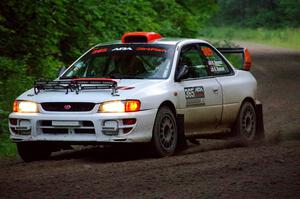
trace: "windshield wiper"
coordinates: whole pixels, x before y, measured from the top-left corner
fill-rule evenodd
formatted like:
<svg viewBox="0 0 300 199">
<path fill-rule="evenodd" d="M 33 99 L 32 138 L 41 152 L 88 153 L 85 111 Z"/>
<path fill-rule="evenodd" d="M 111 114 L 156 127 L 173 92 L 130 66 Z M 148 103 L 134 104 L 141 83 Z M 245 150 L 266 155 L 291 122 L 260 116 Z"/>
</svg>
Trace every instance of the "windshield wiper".
<svg viewBox="0 0 300 199">
<path fill-rule="evenodd" d="M 111 74 L 110 73 L 109 78 L 120 79 L 146 79 L 143 77 L 133 76 L 129 75 L 115 74 Z"/>
<path fill-rule="evenodd" d="M 146 79 L 142 77 L 130 76 L 123 76 L 121 77 L 117 77 L 120 79 Z"/>
<path fill-rule="evenodd" d="M 61 77 L 58 79 L 75 79 L 80 77 L 76 75 L 69 77 Z"/>
</svg>

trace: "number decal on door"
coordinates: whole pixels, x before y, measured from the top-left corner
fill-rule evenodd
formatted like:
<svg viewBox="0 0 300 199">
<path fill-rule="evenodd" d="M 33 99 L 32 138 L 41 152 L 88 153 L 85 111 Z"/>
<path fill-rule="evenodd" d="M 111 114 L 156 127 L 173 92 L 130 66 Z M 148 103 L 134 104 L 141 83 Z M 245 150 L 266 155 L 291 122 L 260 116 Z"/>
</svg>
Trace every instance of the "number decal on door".
<svg viewBox="0 0 300 199">
<path fill-rule="evenodd" d="M 205 99 L 204 87 L 203 86 L 200 86 L 196 87 L 186 87 L 184 88 L 186 101 L 187 106 L 200 105 L 204 105 L 205 103 L 204 99 Z"/>
</svg>

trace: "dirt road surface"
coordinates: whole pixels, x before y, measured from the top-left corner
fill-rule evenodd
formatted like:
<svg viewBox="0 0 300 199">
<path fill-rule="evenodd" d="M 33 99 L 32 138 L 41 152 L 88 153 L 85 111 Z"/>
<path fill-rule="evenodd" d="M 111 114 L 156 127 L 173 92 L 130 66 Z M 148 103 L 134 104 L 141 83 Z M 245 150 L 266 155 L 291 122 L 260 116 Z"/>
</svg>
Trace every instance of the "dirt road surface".
<svg viewBox="0 0 300 199">
<path fill-rule="evenodd" d="M 250 147 L 239 147 L 235 142 L 220 140 L 214 141 L 202 140 L 200 145 L 189 144 L 189 148 L 176 156 L 159 159 L 153 159 L 138 148 L 132 147 L 106 149 L 94 148 L 58 153 L 48 160 L 29 163 L 24 163 L 20 160 L 0 161 L 0 198 L 137 198 L 240 198 L 300 198 L 300 53 L 278 48 L 246 43 L 240 43 L 244 46 L 249 47 L 253 60 L 253 68 L 252 72 L 258 81 L 258 95 L 264 105 L 264 117 L 266 133 L 266 142 L 259 145 Z"/>
</svg>

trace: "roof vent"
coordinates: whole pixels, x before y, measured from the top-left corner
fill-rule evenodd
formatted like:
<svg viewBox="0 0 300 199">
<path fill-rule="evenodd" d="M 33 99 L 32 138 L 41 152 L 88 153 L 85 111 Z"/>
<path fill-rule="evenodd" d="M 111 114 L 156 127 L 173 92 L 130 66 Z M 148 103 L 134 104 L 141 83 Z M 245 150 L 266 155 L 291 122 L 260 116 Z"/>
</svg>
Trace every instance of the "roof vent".
<svg viewBox="0 0 300 199">
<path fill-rule="evenodd" d="M 154 32 L 128 32 L 130 33 L 125 33 L 122 37 L 122 43 L 149 43 L 161 38 L 163 37 L 159 34 Z"/>
</svg>

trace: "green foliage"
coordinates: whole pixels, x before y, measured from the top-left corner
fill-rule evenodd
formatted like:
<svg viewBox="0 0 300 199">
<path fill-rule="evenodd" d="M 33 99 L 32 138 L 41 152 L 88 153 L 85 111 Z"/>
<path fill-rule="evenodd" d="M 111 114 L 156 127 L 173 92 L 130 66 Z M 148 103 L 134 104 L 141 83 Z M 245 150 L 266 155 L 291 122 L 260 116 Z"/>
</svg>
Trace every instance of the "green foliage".
<svg viewBox="0 0 300 199">
<path fill-rule="evenodd" d="M 273 28 L 292 27 L 299 27 L 300 23 L 299 19 L 300 17 L 300 0 L 249 0 L 242 1 L 238 0 L 218 0 L 217 3 L 219 7 L 218 11 L 213 18 L 213 22 L 215 26 L 223 26 L 227 25 L 231 26 L 248 27 L 255 27 L 253 28 L 262 27 Z"/>
<path fill-rule="evenodd" d="M 264 44 L 281 47 L 293 49 L 300 51 L 300 28 L 287 28 L 277 29 L 271 30 L 273 29 L 259 28 L 255 29 L 251 28 L 229 27 L 207 27 L 202 34 L 206 36 L 206 38 L 211 39 L 218 40 L 222 39 L 231 40 L 236 40 L 251 41 Z M 209 31 L 209 34 L 204 34 Z M 220 45 L 215 45 L 218 46 Z M 230 46 L 232 45 L 227 45 Z"/>
<path fill-rule="evenodd" d="M 279 0 L 279 5 L 281 9 L 282 13 L 281 17 L 284 24 L 287 26 L 299 27 L 300 25 L 300 0 Z"/>
<path fill-rule="evenodd" d="M 243 62 L 243 57 L 241 53 L 233 54 L 225 53 L 223 54 L 226 58 L 235 68 L 240 69 L 242 68 Z M 231 48 L 240 47 L 234 43 L 230 40 L 227 39 L 221 40 L 220 39 L 216 40 L 212 37 L 208 38 L 207 36 L 208 39 L 212 39 L 212 41 L 210 41 L 215 47 L 222 48 Z"/>
<path fill-rule="evenodd" d="M 0 158 L 6 158 L 15 157 L 16 153 L 16 146 L 12 144 L 10 140 L 9 139 L 9 135 L 7 133 L 3 133 L 1 132 L 6 132 L 8 127 L 7 123 L 7 119 L 2 119 L 0 123 Z"/>
<path fill-rule="evenodd" d="M 195 37 L 205 21 L 209 18 L 216 8 L 216 5 L 213 0 L 204 0 L 200 2 L 195 0 L 103 0 L 24 0 L 21 1 L 13 0 L 7 1 L 0 1 L 0 110 L 10 113 L 13 100 L 20 94 L 32 86 L 34 80 L 42 78 L 55 79 L 59 67 L 70 64 L 81 54 L 95 44 L 112 40 L 119 39 L 124 32 L 133 31 L 153 31 L 158 32 L 165 36 L 182 37 Z M 1 128 L 0 137 L 0 155 L 8 141 L 7 116 L 1 117 L 0 124 Z M 16 149 L 13 149 L 4 154 L 8 154 Z"/>
<path fill-rule="evenodd" d="M 7 118 L 8 114 L 7 112 L 3 112 L 3 110 L 0 110 L 0 147 L 0 158 L 6 158 L 15 157 L 16 153 L 16 146 L 11 144 L 10 140 L 9 139 L 9 135 L 6 133 L 8 128 Z"/>
</svg>

